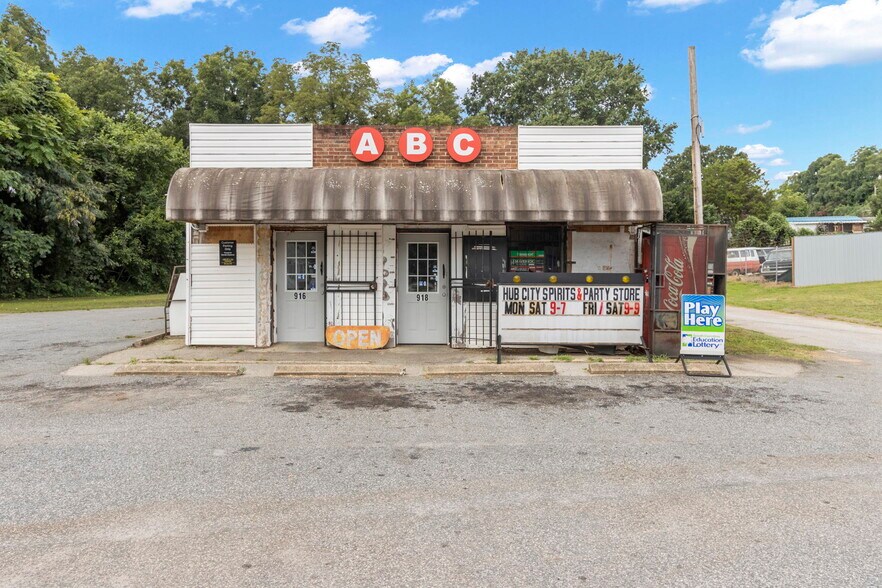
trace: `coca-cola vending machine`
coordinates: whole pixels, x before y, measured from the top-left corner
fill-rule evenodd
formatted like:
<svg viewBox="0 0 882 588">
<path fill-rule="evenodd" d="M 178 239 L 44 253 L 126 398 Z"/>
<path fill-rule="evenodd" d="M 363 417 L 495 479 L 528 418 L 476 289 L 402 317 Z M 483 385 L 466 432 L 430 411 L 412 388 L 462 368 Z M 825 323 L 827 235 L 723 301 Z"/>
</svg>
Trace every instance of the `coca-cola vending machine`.
<svg viewBox="0 0 882 588">
<path fill-rule="evenodd" d="M 725 294 L 726 254 L 728 234 L 726 225 L 695 225 L 655 224 L 642 231 L 641 262 L 645 278 L 645 292 L 649 305 L 649 312 L 644 315 L 644 337 L 647 346 L 654 355 L 678 356 L 680 347 L 680 302 L 684 294 Z"/>
</svg>

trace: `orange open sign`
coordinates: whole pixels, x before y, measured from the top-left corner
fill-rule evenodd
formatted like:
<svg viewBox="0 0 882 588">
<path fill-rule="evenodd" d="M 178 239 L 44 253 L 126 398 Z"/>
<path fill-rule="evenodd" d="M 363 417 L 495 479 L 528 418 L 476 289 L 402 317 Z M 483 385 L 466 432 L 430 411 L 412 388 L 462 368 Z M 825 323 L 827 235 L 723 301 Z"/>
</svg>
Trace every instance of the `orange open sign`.
<svg viewBox="0 0 882 588">
<path fill-rule="evenodd" d="M 386 346 L 390 337 L 390 328 L 383 326 L 331 326 L 326 328 L 326 340 L 329 345 L 342 349 L 355 350 L 367 350 L 380 349 Z"/>
</svg>

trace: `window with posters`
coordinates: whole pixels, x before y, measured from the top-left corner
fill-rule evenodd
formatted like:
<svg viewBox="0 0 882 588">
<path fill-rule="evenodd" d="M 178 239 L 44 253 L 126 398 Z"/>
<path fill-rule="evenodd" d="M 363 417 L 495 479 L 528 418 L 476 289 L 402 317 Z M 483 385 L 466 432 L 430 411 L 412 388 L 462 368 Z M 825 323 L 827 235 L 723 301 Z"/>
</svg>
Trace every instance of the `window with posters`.
<svg viewBox="0 0 882 588">
<path fill-rule="evenodd" d="M 563 225 L 511 225 L 507 228 L 508 244 L 508 272 L 560 272 L 564 270 L 565 264 L 565 231 Z"/>
</svg>

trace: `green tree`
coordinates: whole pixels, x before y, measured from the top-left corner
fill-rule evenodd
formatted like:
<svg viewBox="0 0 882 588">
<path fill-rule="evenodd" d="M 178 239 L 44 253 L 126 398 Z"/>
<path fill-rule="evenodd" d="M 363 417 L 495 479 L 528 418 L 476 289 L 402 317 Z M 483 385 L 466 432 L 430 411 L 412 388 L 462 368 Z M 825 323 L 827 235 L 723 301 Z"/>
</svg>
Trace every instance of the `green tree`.
<svg viewBox="0 0 882 588">
<path fill-rule="evenodd" d="M 440 76 L 436 76 L 421 86 L 410 80 L 399 92 L 388 90 L 380 92 L 375 102 L 371 105 L 372 121 L 377 124 L 387 124 L 403 126 L 446 126 L 458 124 L 461 119 L 460 110 L 454 85 Z"/>
<path fill-rule="evenodd" d="M 149 106 L 146 113 L 145 119 L 147 123 L 158 128 L 164 135 L 179 139 L 186 145 L 189 141 L 189 129 L 188 125 L 191 119 L 190 105 L 192 92 L 196 82 L 193 71 L 181 60 L 171 60 L 151 76 L 151 82 L 147 89 Z"/>
<path fill-rule="evenodd" d="M 705 203 L 716 207 L 723 223 L 733 225 L 748 216 L 766 217 L 771 209 L 771 196 L 762 170 L 742 153 L 736 153 L 730 158 L 716 161 L 703 168 L 703 191 Z"/>
<path fill-rule="evenodd" d="M 602 51 L 536 50 L 529 52 L 523 50 L 500 62 L 495 69 L 474 78 L 463 102 L 468 116 L 483 114 L 495 125 L 643 125 L 645 163 L 657 156 L 670 150 L 676 125 L 663 123 L 651 116 L 646 107 L 649 99 L 646 89 L 646 80 L 640 67 L 632 61 L 625 61 L 622 56 Z"/>
<path fill-rule="evenodd" d="M 318 53 L 309 53 L 294 69 L 299 78 L 297 90 L 291 104 L 296 122 L 323 124 L 366 124 L 370 119 L 370 107 L 376 96 L 378 89 L 377 82 L 371 75 L 369 66 L 362 59 L 360 55 L 343 55 L 338 43 L 324 43 Z"/>
<path fill-rule="evenodd" d="M 732 233 L 732 238 L 730 242 L 730 247 L 763 247 L 775 245 L 775 233 L 773 228 L 755 216 L 749 216 L 735 223 Z"/>
<path fill-rule="evenodd" d="M 658 174 L 663 194 L 664 204 L 664 218 L 666 222 L 677 223 L 692 223 L 694 219 L 693 210 L 693 191 L 691 158 L 692 154 L 691 147 L 687 147 L 684 151 L 667 156 L 663 165 Z M 731 159 L 736 156 L 737 148 L 729 146 L 720 146 L 712 149 L 708 146 L 701 146 L 702 169 L 706 170 L 713 164 Z M 705 199 L 705 223 L 717 223 L 722 221 L 719 208 L 716 204 Z"/>
<path fill-rule="evenodd" d="M 796 191 L 791 186 L 785 185 L 773 192 L 774 201 L 772 207 L 775 212 L 779 212 L 786 217 L 798 217 L 809 216 L 811 210 L 810 205 L 804 195 Z"/>
<path fill-rule="evenodd" d="M 267 102 L 263 86 L 264 79 L 263 62 L 250 51 L 234 52 L 229 46 L 222 50 L 205 56 L 196 64 L 195 81 L 192 88 L 189 107 L 191 121 L 205 123 L 244 123 L 255 122 L 260 118 L 262 108 Z"/>
<path fill-rule="evenodd" d="M 115 121 L 100 113 L 87 113 L 86 123 L 78 141 L 78 148 L 93 179 L 100 188 L 103 202 L 100 216 L 95 224 L 95 237 L 107 254 L 107 261 L 98 286 L 104 290 L 131 292 L 155 291 L 165 286 L 172 266 L 182 263 L 184 232 L 182 224 L 165 221 L 165 197 L 169 179 L 177 169 L 187 165 L 187 153 L 180 141 L 165 136 L 133 115 L 122 121 Z"/>
<path fill-rule="evenodd" d="M 444 126 L 460 124 L 461 116 L 461 108 L 456 93 L 456 88 L 453 83 L 436 75 L 420 88 L 425 110 L 427 114 L 427 124 L 431 126 Z"/>
<path fill-rule="evenodd" d="M 57 72 L 62 90 L 73 98 L 81 108 L 97 110 L 117 120 L 121 120 L 130 114 L 136 113 L 140 116 L 145 116 L 148 110 L 146 103 L 151 76 L 143 60 L 128 65 L 115 57 L 100 59 L 90 54 L 81 46 L 77 46 L 74 50 L 63 53 L 58 65 Z"/>
<path fill-rule="evenodd" d="M 0 46 L 0 190 L 0 296 L 20 296 L 30 293 L 68 291 L 88 285 L 90 275 L 100 268 L 101 254 L 91 237 L 101 202 L 101 194 L 89 177 L 75 148 L 74 138 L 83 126 L 83 118 L 72 99 L 60 91 L 55 76 L 23 63 L 10 49 Z"/>
<path fill-rule="evenodd" d="M 275 59 L 264 81 L 266 102 L 261 108 L 258 122 L 265 123 L 282 123 L 295 121 L 296 116 L 293 104 L 297 89 L 297 84 L 294 75 L 294 66 L 283 59 Z"/>
<path fill-rule="evenodd" d="M 52 71 L 55 66 L 56 55 L 47 42 L 47 30 L 28 13 L 16 4 L 9 4 L 0 21 L 0 46 L 5 47 L 16 53 L 24 63 L 46 71 Z"/>
<path fill-rule="evenodd" d="M 772 212 L 765 221 L 772 232 L 772 245 L 781 246 L 789 245 L 795 232 L 781 212 Z"/>
<path fill-rule="evenodd" d="M 859 148 L 848 162 L 838 154 L 827 154 L 813 161 L 806 170 L 793 175 L 785 183 L 785 187 L 804 194 L 815 214 L 857 213 L 863 214 L 868 200 L 872 197 L 873 187 L 882 174 L 882 152 L 878 147 L 868 146 Z"/>
</svg>

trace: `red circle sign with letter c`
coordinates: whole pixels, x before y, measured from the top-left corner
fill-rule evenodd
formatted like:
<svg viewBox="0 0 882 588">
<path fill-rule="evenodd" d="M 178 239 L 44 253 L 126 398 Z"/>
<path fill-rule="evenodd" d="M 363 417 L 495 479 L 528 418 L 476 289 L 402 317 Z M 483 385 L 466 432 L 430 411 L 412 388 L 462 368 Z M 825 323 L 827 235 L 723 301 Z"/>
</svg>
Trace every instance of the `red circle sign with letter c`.
<svg viewBox="0 0 882 588">
<path fill-rule="evenodd" d="M 460 163 L 468 163 L 476 159 L 480 153 L 482 145 L 480 137 L 475 131 L 469 128 L 460 128 L 455 130 L 448 136 L 447 143 L 447 151 L 451 158 Z"/>
<path fill-rule="evenodd" d="M 425 129 L 416 127 L 406 129 L 399 138 L 399 153 L 408 161 L 416 163 L 424 161 L 431 155 L 433 148 L 433 141 L 430 135 Z"/>
<path fill-rule="evenodd" d="M 356 130 L 352 135 L 350 139 L 350 149 L 352 153 L 359 161 L 366 162 L 372 162 L 378 159 L 384 151 L 385 145 L 384 140 L 381 134 L 377 129 L 370 127 L 363 127 Z"/>
</svg>

